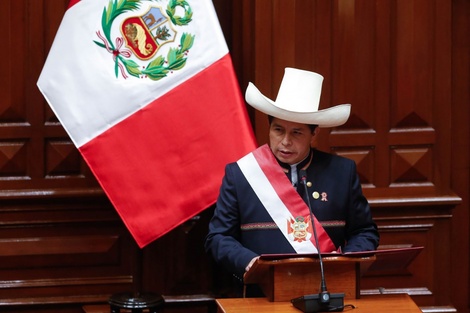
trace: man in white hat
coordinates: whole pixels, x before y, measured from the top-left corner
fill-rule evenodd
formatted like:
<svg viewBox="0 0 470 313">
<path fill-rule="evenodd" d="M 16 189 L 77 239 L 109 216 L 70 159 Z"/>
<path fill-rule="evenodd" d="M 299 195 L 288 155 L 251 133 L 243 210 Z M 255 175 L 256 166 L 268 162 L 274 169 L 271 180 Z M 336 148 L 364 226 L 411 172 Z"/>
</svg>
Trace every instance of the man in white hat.
<svg viewBox="0 0 470 313">
<path fill-rule="evenodd" d="M 345 104 L 322 110 L 318 110 L 323 77 L 316 73 L 287 67 L 276 101 L 268 100 L 251 82 L 246 91 L 246 101 L 253 107 L 269 116 L 269 145 L 264 145 L 234 163 L 227 165 L 213 217 L 210 223 L 205 247 L 215 261 L 240 278 L 261 254 L 300 253 L 314 253 L 318 251 L 325 253 L 341 251 L 345 252 L 375 250 L 380 242 L 376 225 L 372 219 L 369 204 L 363 195 L 354 161 L 311 148 L 318 127 L 334 127 L 346 123 L 350 113 L 350 104 Z M 319 242 L 319 249 L 315 243 L 314 226 Z"/>
</svg>

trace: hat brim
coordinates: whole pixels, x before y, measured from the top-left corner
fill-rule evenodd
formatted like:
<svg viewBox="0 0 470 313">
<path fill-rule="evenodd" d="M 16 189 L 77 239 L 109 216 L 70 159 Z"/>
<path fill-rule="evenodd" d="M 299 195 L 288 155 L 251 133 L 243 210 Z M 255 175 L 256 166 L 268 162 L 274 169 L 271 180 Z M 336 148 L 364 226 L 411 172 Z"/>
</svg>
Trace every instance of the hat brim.
<svg viewBox="0 0 470 313">
<path fill-rule="evenodd" d="M 286 110 L 276 106 L 275 102 L 263 95 L 254 84 L 250 82 L 245 93 L 245 99 L 250 106 L 266 114 L 280 119 L 304 124 L 317 125 L 320 127 L 334 127 L 342 125 L 348 120 L 350 114 L 351 106 L 350 104 L 342 104 L 329 108 L 312 112 L 295 112 Z"/>
</svg>

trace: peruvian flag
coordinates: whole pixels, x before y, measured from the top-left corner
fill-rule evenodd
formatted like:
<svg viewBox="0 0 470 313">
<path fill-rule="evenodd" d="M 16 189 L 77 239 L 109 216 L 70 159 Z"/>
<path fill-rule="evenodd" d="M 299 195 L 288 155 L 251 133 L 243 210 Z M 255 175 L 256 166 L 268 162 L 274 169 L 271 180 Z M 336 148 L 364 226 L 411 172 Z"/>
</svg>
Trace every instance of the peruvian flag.
<svg viewBox="0 0 470 313">
<path fill-rule="evenodd" d="M 213 204 L 216 199 L 226 163 L 235 161 L 256 147 L 255 140 L 225 41 L 211 0 L 72 0 L 66 12 L 38 81 L 39 88 L 70 137 L 79 150 L 139 246 L 143 247 Z"/>
</svg>

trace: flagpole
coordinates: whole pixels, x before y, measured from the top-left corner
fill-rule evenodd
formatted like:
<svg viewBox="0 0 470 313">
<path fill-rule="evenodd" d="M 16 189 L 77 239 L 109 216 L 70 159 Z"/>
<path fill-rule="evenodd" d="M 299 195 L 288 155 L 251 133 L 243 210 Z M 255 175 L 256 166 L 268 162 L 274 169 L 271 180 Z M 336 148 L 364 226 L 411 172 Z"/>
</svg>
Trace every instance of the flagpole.
<svg viewBox="0 0 470 313">
<path fill-rule="evenodd" d="M 161 310 L 164 304 L 164 300 L 162 296 L 154 293 L 142 293 L 143 283 L 143 250 L 133 240 L 133 257 L 131 262 L 132 276 L 132 292 L 128 293 L 120 293 L 112 295 L 109 299 L 110 309 L 111 307 L 111 313 L 119 313 L 121 309 L 131 310 L 134 313 L 140 313 L 147 308 L 149 313 L 156 313 Z"/>
</svg>

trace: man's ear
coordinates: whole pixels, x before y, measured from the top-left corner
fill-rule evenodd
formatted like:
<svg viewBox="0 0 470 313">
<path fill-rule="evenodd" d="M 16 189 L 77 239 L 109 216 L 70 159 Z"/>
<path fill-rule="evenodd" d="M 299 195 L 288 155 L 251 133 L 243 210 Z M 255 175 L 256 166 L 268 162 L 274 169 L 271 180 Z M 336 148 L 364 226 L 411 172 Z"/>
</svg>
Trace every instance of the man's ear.
<svg viewBox="0 0 470 313">
<path fill-rule="evenodd" d="M 316 143 L 318 135 L 320 132 L 320 128 L 318 127 L 316 127 L 312 134 L 312 136 L 311 143 L 310 143 L 312 147 L 314 147 Z"/>
</svg>

